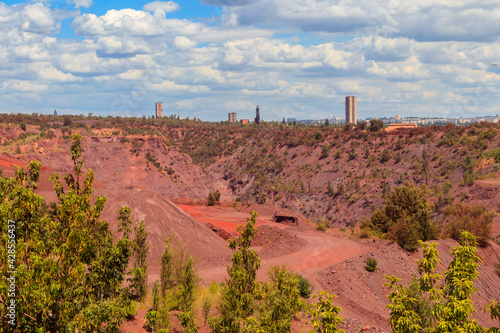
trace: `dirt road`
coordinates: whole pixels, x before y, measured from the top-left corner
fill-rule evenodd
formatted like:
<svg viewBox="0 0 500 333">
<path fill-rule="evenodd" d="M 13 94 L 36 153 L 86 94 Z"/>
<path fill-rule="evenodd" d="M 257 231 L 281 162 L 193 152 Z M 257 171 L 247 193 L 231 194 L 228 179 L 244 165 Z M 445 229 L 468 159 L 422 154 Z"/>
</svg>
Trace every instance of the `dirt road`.
<svg viewBox="0 0 500 333">
<path fill-rule="evenodd" d="M 302 239 L 308 244 L 300 250 L 294 253 L 261 260 L 261 267 L 258 272 L 258 280 L 265 280 L 268 268 L 274 265 L 281 265 L 285 264 L 292 270 L 308 278 L 316 287 L 320 287 L 315 276 L 320 270 L 369 250 L 368 246 L 315 230 L 310 227 L 299 226 L 301 227 L 288 226 L 278 223 L 272 222 L 271 216 L 262 215 L 258 217 L 256 226 L 260 226 L 265 224 L 275 226 L 284 229 L 289 233 Z M 222 207 L 190 206 L 182 205 L 178 207 L 183 209 L 193 217 L 203 223 L 211 223 L 218 227 L 223 228 L 229 232 L 234 232 L 237 226 L 244 224 L 247 213 L 235 211 L 233 208 Z M 214 280 L 217 282 L 223 282 L 227 276 L 226 265 L 224 264 L 220 266 L 201 270 L 198 273 L 205 283 L 209 283 Z"/>
</svg>

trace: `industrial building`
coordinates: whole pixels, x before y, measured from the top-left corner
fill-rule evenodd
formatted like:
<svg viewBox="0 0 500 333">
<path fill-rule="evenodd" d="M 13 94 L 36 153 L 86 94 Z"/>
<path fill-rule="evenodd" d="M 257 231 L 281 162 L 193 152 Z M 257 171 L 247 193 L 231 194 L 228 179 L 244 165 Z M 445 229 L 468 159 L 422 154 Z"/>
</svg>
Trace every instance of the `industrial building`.
<svg viewBox="0 0 500 333">
<path fill-rule="evenodd" d="M 255 122 L 258 126 L 260 123 L 260 112 L 258 104 L 256 107 L 256 113 Z"/>
<path fill-rule="evenodd" d="M 228 114 L 228 119 L 229 123 L 236 123 L 237 121 L 237 113 L 233 112 L 229 113 Z"/>
<path fill-rule="evenodd" d="M 159 102 L 155 103 L 155 113 L 156 119 L 162 118 L 163 116 L 162 106 L 162 102 Z"/>
<path fill-rule="evenodd" d="M 345 118 L 347 125 L 348 123 L 357 124 L 357 103 L 356 96 L 346 96 L 345 99 Z"/>
</svg>

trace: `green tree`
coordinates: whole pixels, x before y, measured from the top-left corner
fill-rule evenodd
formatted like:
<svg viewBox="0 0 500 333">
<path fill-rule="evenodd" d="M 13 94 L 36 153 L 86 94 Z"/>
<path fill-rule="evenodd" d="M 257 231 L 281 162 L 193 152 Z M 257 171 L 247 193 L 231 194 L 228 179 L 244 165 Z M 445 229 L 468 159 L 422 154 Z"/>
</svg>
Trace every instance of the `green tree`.
<svg viewBox="0 0 500 333">
<path fill-rule="evenodd" d="M 373 213 L 370 219 L 369 227 L 382 236 L 387 236 L 395 241 L 406 250 L 414 250 L 418 248 L 418 240 L 426 241 L 437 237 L 439 232 L 437 226 L 432 222 L 430 214 L 431 208 L 426 199 L 427 196 L 426 187 L 416 187 L 409 182 L 404 185 L 394 189 L 383 207 Z"/>
<path fill-rule="evenodd" d="M 174 271 L 174 267 L 173 263 L 174 259 L 174 254 L 171 243 L 173 239 L 173 235 L 169 233 L 169 236 L 165 240 L 165 248 L 160 259 L 161 263 L 160 280 L 160 286 L 162 297 L 165 297 L 168 289 L 173 286 L 174 282 L 173 279 Z"/>
<path fill-rule="evenodd" d="M 467 156 L 463 164 L 464 171 L 463 172 L 463 180 L 465 185 L 471 185 L 474 183 L 475 179 L 474 170 L 474 166 L 475 164 L 473 160 L 470 156 Z"/>
<path fill-rule="evenodd" d="M 152 292 L 153 301 L 153 305 L 151 310 L 147 313 L 145 317 L 146 321 L 145 326 L 148 330 L 152 330 L 154 332 L 165 333 L 169 333 L 170 323 L 170 303 L 167 297 L 160 298 L 160 286 L 157 281 L 155 281 Z"/>
<path fill-rule="evenodd" d="M 0 220 L 15 222 L 16 260 L 8 263 L 6 252 L 9 232 L 5 223 L 0 226 L 0 265 L 3 272 L 16 270 L 16 327 L 9 326 L 5 302 L 0 305 L 0 318 L 3 327 L 8 327 L 15 332 L 64 332 L 69 331 L 118 332 L 122 320 L 136 312 L 127 288 L 122 287 L 132 248 L 127 232 L 127 221 L 121 222 L 122 238 L 115 240 L 106 222 L 99 219 L 107 198 L 99 196 L 92 201 L 93 172 L 89 169 L 82 184 L 79 180 L 82 175 L 81 136 L 72 136 L 71 152 L 75 173 L 63 176 L 67 186 L 63 186 L 60 175 L 56 173 L 51 176 L 58 202 L 47 205 L 42 197 L 34 193 L 39 177 L 40 162 L 31 162 L 26 169 L 17 169 L 15 178 L 0 178 Z M 8 281 L 4 278 L 0 282 L 0 299 L 8 300 Z"/>
<path fill-rule="evenodd" d="M 338 315 L 342 308 L 334 305 L 333 300 L 336 296 L 325 291 L 320 291 L 319 295 L 313 295 L 313 299 L 318 298 L 318 302 L 310 304 L 306 312 L 312 317 L 311 321 L 314 328 L 314 332 L 323 333 L 323 332 L 328 333 L 343 333 L 344 331 L 338 327 L 342 324 L 343 318 Z"/>
<path fill-rule="evenodd" d="M 181 284 L 180 285 L 180 290 L 179 301 L 181 313 L 178 317 L 179 317 L 181 324 L 184 328 L 185 332 L 193 333 L 198 332 L 194 318 L 194 312 L 195 292 L 198 279 L 195 272 L 194 266 L 194 262 L 192 257 L 190 257 L 185 268 Z"/>
<path fill-rule="evenodd" d="M 147 242 L 148 233 L 146 229 L 143 221 L 135 224 L 134 231 L 133 247 L 134 253 L 133 267 L 130 271 L 131 277 L 129 281 L 140 301 L 144 300 L 147 293 L 147 287 L 148 269 L 147 258 L 149 251 L 149 245 Z"/>
<path fill-rule="evenodd" d="M 384 123 L 382 120 L 374 119 L 370 119 L 369 124 L 370 124 L 369 129 L 372 132 L 377 132 L 384 128 Z"/>
<path fill-rule="evenodd" d="M 460 247 L 452 247 L 453 259 L 444 273 L 444 281 L 441 285 L 437 285 L 443 276 L 434 272 L 439 261 L 435 243 L 429 244 L 421 242 L 423 249 L 423 259 L 418 261 L 418 265 L 420 277 L 416 278 L 411 288 L 401 285 L 396 277 L 388 277 L 389 281 L 386 285 L 392 290 L 388 297 L 391 303 L 387 306 L 391 312 L 390 321 L 393 332 L 453 332 L 482 332 L 483 330 L 476 320 L 470 318 L 471 314 L 475 311 L 471 298 L 476 289 L 474 287 L 474 281 L 479 275 L 478 270 L 480 259 L 477 255 L 476 250 L 477 243 L 474 236 L 467 232 L 463 232 Z"/>
<path fill-rule="evenodd" d="M 209 192 L 209 194 L 207 198 L 207 206 L 213 206 L 220 201 L 221 194 L 219 189 L 218 189 L 214 192 Z"/>
<path fill-rule="evenodd" d="M 220 317 L 215 317 L 210 319 L 210 326 L 214 332 L 239 332 L 244 320 L 253 314 L 256 306 L 255 300 L 258 293 L 259 287 L 256 278 L 256 273 L 260 265 L 260 260 L 256 251 L 251 248 L 251 243 L 257 232 L 257 230 L 254 226 L 256 222 L 257 212 L 252 211 L 244 227 L 238 227 L 238 231 L 240 235 L 237 240 L 230 239 L 229 247 L 233 250 L 232 263 L 227 269 L 229 277 L 221 291 Z"/>
<path fill-rule="evenodd" d="M 291 331 L 291 323 L 296 313 L 302 309 L 304 303 L 301 299 L 298 284 L 299 280 L 295 274 L 287 270 L 285 266 L 271 266 L 268 272 L 270 283 L 264 283 L 262 287 L 262 301 L 258 303 L 258 318 L 251 317 L 246 320 L 246 329 L 252 332 L 260 332 L 265 333 L 270 332 L 274 332 L 278 333 Z"/>
</svg>

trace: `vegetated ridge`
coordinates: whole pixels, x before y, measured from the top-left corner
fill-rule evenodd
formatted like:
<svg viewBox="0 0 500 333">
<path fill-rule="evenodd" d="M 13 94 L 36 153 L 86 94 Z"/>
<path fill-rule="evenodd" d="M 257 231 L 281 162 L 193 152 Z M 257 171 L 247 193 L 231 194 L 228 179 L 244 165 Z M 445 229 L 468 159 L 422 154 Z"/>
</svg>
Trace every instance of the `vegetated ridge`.
<svg viewBox="0 0 500 333">
<path fill-rule="evenodd" d="M 360 222 L 382 206 L 394 188 L 409 183 L 425 186 L 428 201 L 432 204 L 432 220 L 441 225 L 447 216 L 447 208 L 460 203 L 498 212 L 500 207 L 500 183 L 498 170 L 500 166 L 500 127 L 496 124 L 478 124 L 465 127 L 448 126 L 433 126 L 396 132 L 372 131 L 365 126 L 351 127 L 298 127 L 277 123 L 264 123 L 259 126 L 247 126 L 203 123 L 191 120 L 161 119 L 58 117 L 16 115 L 6 116 L 0 130 L 1 149 L 6 162 L 21 158 L 20 162 L 37 159 L 49 170 L 68 171 L 72 165 L 67 153 L 70 134 L 77 132 L 83 136 L 85 167 L 93 169 L 107 191 L 141 191 L 144 197 L 124 194 L 121 201 L 154 199 L 153 191 L 178 203 L 203 203 L 210 191 L 220 190 L 222 202 L 231 205 L 249 201 L 285 208 L 327 228 L 335 226 L 344 231 L 343 235 L 366 237 L 359 229 Z M 419 254 L 408 254 L 395 245 L 373 240 L 364 240 L 375 249 L 370 254 L 379 258 L 379 271 L 369 279 L 363 266 L 368 253 L 364 253 L 328 268 L 318 274 L 318 281 L 322 287 L 341 296 L 338 300 L 344 311 L 353 318 L 368 319 L 370 323 L 387 328 L 387 313 L 383 273 L 392 274 L 391 261 L 400 259 L 406 268 L 399 272 L 407 281 L 415 272 L 413 261 Z M 491 285 L 498 285 L 498 278 L 492 270 L 481 267 L 477 310 L 499 295 L 497 288 L 491 289 Z M 498 253 L 495 246 L 480 253 L 487 265 L 494 266 Z M 494 215 L 490 238 L 498 240 L 500 218 Z M 449 253 L 450 241 L 444 241 L 440 249 L 442 254 Z M 22 130 L 18 123 L 26 123 L 27 131 Z M 486 315 L 480 312 L 479 317 L 489 323 Z M 112 199 L 118 192 L 107 192 Z"/>
</svg>

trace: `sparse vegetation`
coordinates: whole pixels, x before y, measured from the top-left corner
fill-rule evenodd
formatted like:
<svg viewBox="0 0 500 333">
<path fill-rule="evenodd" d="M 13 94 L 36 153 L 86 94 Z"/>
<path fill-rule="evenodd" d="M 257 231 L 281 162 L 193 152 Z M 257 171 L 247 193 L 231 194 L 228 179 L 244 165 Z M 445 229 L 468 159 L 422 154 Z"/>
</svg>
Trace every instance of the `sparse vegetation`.
<svg viewBox="0 0 500 333">
<path fill-rule="evenodd" d="M 492 221 L 496 213 L 488 210 L 483 206 L 471 206 L 461 203 L 454 205 L 448 206 L 444 209 L 445 219 L 445 226 L 443 231 L 445 236 L 460 241 L 460 236 L 463 231 L 467 231 L 477 237 L 478 244 L 483 247 L 487 245 L 487 243 L 492 237 Z"/>
<path fill-rule="evenodd" d="M 220 202 L 220 200 L 221 194 L 219 189 L 218 189 L 214 192 L 209 192 L 207 199 L 207 206 L 213 206 L 218 203 Z"/>
<path fill-rule="evenodd" d="M 369 258 L 367 258 L 366 262 L 365 269 L 370 272 L 375 272 L 377 269 L 377 260 L 375 258 L 371 257 Z"/>
<path fill-rule="evenodd" d="M 406 250 L 415 250 L 419 240 L 435 239 L 438 235 L 462 241 L 461 232 L 465 230 L 477 236 L 476 242 L 484 247 L 492 237 L 491 228 L 496 202 L 490 198 L 495 195 L 500 159 L 498 124 L 477 124 L 465 127 L 451 125 L 426 127 L 396 132 L 380 131 L 384 124 L 376 123 L 366 132 L 366 123 L 357 127 L 329 125 L 321 128 L 299 124 L 292 126 L 262 122 L 261 126 L 232 126 L 181 119 L 176 115 L 161 119 L 108 117 L 0 115 L 2 136 L 0 148 L 7 158 L 16 159 L 16 155 L 61 154 L 60 142 L 71 139 L 73 133 L 79 133 L 95 143 L 86 153 L 110 139 L 121 144 L 112 147 L 130 153 L 130 164 L 138 175 L 147 170 L 146 176 L 166 181 L 170 190 L 199 189 L 185 175 L 192 175 L 202 180 L 213 177 L 208 186 L 227 182 L 228 188 L 222 189 L 228 202 L 239 196 L 243 202 L 239 206 L 243 210 L 248 201 L 273 204 L 303 213 L 320 230 L 328 231 L 333 222 L 347 235 L 394 240 Z M 83 310 L 77 317 L 64 319 L 68 321 L 85 318 L 109 304 L 112 312 L 103 314 L 116 321 L 91 318 L 91 327 L 97 327 L 99 319 L 102 329 L 111 329 L 127 316 L 134 314 L 135 300 L 142 309 L 150 310 L 151 299 L 147 297 L 147 264 L 139 250 L 147 250 L 145 226 L 133 223 L 123 210 L 120 230 L 113 239 L 106 227 L 93 217 L 101 208 L 101 201 L 86 204 L 86 194 L 60 199 L 55 206 L 39 204 L 38 197 L 17 187 L 16 182 L 24 182 L 26 190 L 36 177 L 36 168 L 31 163 L 15 180 L 1 184 L 3 214 L 20 202 L 4 188 L 13 189 L 29 203 L 36 214 L 30 215 L 21 209 L 15 210 L 16 218 L 27 218 L 26 226 L 33 233 L 33 239 L 26 238 L 27 258 L 40 259 L 43 267 L 53 267 L 49 259 L 58 257 L 69 262 L 68 254 L 55 251 L 52 242 L 60 243 L 60 238 L 47 238 L 49 234 L 58 236 L 63 229 L 81 235 L 76 230 L 62 224 L 65 218 L 72 220 L 72 212 L 85 212 L 85 222 L 95 224 L 81 230 L 90 240 L 81 246 L 87 250 L 91 244 L 99 244 L 98 254 L 90 251 L 82 264 L 83 254 L 77 255 L 73 262 L 80 278 L 93 273 L 83 285 L 101 290 L 101 294 L 89 292 L 90 301 L 78 300 Z M 274 268 L 274 280 L 265 285 L 257 282 L 252 314 L 240 319 L 241 329 L 264 330 L 286 330 L 293 308 L 284 308 L 283 298 L 274 296 L 288 293 L 295 303 L 296 287 L 305 298 L 301 285 L 304 280 L 281 267 Z M 155 311 L 148 311 L 150 327 L 156 331 L 170 329 L 170 318 L 178 315 L 186 330 L 194 330 L 192 306 L 182 307 L 179 301 L 189 256 L 176 251 L 172 244 L 170 257 L 163 257 L 171 267 L 166 272 L 164 285 L 158 280 Z M 429 310 L 433 304 L 418 283 L 414 282 L 407 287 L 407 298 L 415 299 L 413 308 L 420 318 L 431 318 Z M 218 315 L 219 292 L 208 295 L 200 294 L 195 306 L 198 326 L 212 315 Z M 207 185 L 203 182 L 198 199 L 213 205 L 220 201 L 220 189 L 215 190 L 205 197 Z M 103 292 L 105 287 L 92 278 L 105 280 L 113 276 L 104 286 L 118 288 L 112 292 Z M 19 279 L 26 287 L 28 277 L 34 278 L 33 267 Z M 49 297 L 40 287 L 33 290 L 39 298 Z M 49 330 L 31 322 L 25 317 L 30 329 Z M 120 267 L 128 256 L 131 265 L 122 272 Z M 35 240 L 46 243 L 44 250 L 34 247 Z M 70 278 L 62 273 L 63 283 L 71 284 Z M 56 184 L 74 181 L 68 176 Z M 103 268 L 109 264 L 114 268 L 107 273 Z M 422 321 L 420 325 L 425 329 L 431 322 Z M 81 172 L 81 188 L 87 188 Z M 117 281 L 130 281 L 126 288 Z M 284 309 L 281 318 L 274 309 Z M 355 222 L 371 214 L 354 228 Z M 92 214 L 78 200 L 94 210 Z M 61 305 L 68 301 L 61 295 Z M 54 317 L 54 322 L 62 322 L 60 317 Z M 35 311 L 26 314 L 43 316 Z M 85 272 L 78 271 L 78 267 L 85 267 Z M 22 303 L 22 310 L 31 311 Z M 111 164 L 116 161 L 110 153 Z M 497 307 L 491 305 L 492 315 Z M 484 206 L 477 206 L 478 199 Z"/>
</svg>

